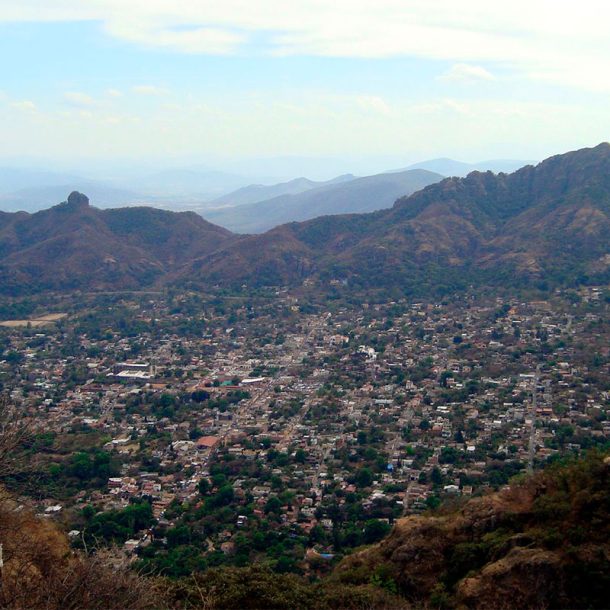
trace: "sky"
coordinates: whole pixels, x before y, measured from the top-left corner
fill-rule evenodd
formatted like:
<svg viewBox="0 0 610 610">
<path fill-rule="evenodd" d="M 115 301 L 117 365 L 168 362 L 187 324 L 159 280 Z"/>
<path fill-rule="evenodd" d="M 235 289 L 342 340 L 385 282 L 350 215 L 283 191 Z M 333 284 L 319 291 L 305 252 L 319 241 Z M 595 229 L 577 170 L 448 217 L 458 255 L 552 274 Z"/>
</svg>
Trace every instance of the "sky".
<svg viewBox="0 0 610 610">
<path fill-rule="evenodd" d="M 0 0 L 0 161 L 42 160 L 67 165 L 86 162 L 197 162 L 224 168 L 253 159 L 281 157 L 338 158 L 390 167 L 439 156 L 471 161 L 500 158 L 535 159 L 610 140 L 610 2 L 593 0 L 537 0 L 502 2 L 469 0 L 70 0 Z"/>
</svg>

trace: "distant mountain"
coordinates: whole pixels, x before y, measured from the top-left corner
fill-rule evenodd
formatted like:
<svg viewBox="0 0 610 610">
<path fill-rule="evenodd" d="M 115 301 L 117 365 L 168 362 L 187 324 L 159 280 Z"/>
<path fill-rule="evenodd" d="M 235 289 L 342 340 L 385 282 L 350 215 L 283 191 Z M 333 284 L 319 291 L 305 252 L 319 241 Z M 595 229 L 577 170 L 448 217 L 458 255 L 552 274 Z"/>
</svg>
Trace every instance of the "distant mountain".
<svg viewBox="0 0 610 610">
<path fill-rule="evenodd" d="M 202 204 L 253 182 L 254 177 L 215 170 L 205 167 L 163 169 L 154 171 L 142 169 L 126 169 L 123 173 L 117 170 L 100 173 L 89 167 L 85 176 L 74 173 L 45 171 L 34 169 L 7 167 L 0 167 L 0 209 L 7 211 L 25 210 L 34 212 L 49 206 L 49 202 L 58 201 L 68 192 L 75 190 L 87 192 L 99 207 L 126 205 L 144 201 L 179 209 L 190 207 L 193 201 Z M 257 180 L 277 181 L 272 178 L 257 176 Z"/>
<path fill-rule="evenodd" d="M 176 196 L 181 197 L 186 196 L 197 197 L 203 200 L 211 200 L 234 190 L 245 186 L 252 182 L 252 178 L 236 174 L 204 169 L 171 169 L 158 172 L 142 177 L 141 183 L 137 188 L 144 193 L 156 196 Z"/>
<path fill-rule="evenodd" d="M 206 211 L 204 216 L 213 222 L 239 233 L 259 233 L 286 222 L 309 220 L 322 215 L 367 212 L 390 207 L 398 197 L 410 194 L 442 179 L 442 176 L 423 170 L 411 170 L 406 172 L 381 174 L 329 184 L 297 194 L 289 194 L 252 204 Z"/>
<path fill-rule="evenodd" d="M 268 186 L 257 184 L 247 186 L 220 197 L 210 203 L 219 206 L 237 206 L 255 203 L 284 195 L 296 195 L 315 188 L 352 181 L 356 177 L 348 173 L 325 182 L 313 181 L 303 177 L 298 178 L 285 182 Z"/>
<path fill-rule="evenodd" d="M 21 189 L 13 192 L 0 194 L 0 209 L 7 212 L 18 211 L 36 212 L 47 208 L 49 201 L 58 201 L 68 192 L 79 190 L 86 191 L 95 202 L 96 206 L 103 208 L 118 206 L 132 205 L 145 199 L 143 195 L 124 189 L 114 188 L 100 182 L 77 178 L 68 182 L 56 185 L 46 185 Z"/>
<path fill-rule="evenodd" d="M 67 184 L 80 179 L 78 176 L 68 173 L 47 171 L 35 169 L 8 167 L 0 167 L 0 194 L 11 192 L 42 185 L 55 186 Z"/>
<path fill-rule="evenodd" d="M 344 174 L 349 172 L 354 173 L 366 174 L 366 167 L 370 166 L 370 161 L 352 157 L 345 158 L 300 156 L 255 157 L 227 160 L 223 164 L 224 170 L 235 174 L 254 176 L 275 176 L 279 178 L 272 181 L 259 178 L 255 182 L 267 183 L 285 181 L 295 176 L 311 176 L 313 180 L 327 181 L 338 175 Z"/>
<path fill-rule="evenodd" d="M 229 232 L 207 222 L 193 212 L 174 213 L 150 208 L 128 208 L 101 210 L 90 206 L 86 196 L 73 192 L 66 202 L 37 213 L 0 213 L 0 285 L 2 292 L 15 294 L 45 290 L 98 289 L 125 289 L 151 285 L 156 279 L 175 268 L 217 249 L 223 242 L 233 238 Z"/>
<path fill-rule="evenodd" d="M 579 282 L 589 277 L 609 281 L 610 272 L 610 145 L 605 143 L 595 147 L 552 157 L 535 167 L 528 166 L 510 175 L 475 172 L 464 178 L 449 178 L 397 201 L 393 208 L 373 213 L 322 217 L 307 222 L 282 225 L 262 235 L 250 236 L 229 243 L 189 266 L 187 274 L 191 282 L 197 277 L 206 282 L 290 285 L 306 278 L 341 279 L 354 286 L 394 288 L 407 292 L 446 291 L 479 282 L 509 285 L 516 282 L 529 281 L 556 283 Z"/>
<path fill-rule="evenodd" d="M 473 171 L 491 171 L 495 173 L 510 173 L 527 165 L 533 164 L 533 161 L 528 161 L 504 159 L 483 161 L 476 163 L 467 163 L 447 158 L 440 158 L 417 163 L 398 170 L 391 170 L 391 173 L 404 171 L 408 170 L 419 169 L 435 172 L 448 177 L 464 177 Z"/>
</svg>

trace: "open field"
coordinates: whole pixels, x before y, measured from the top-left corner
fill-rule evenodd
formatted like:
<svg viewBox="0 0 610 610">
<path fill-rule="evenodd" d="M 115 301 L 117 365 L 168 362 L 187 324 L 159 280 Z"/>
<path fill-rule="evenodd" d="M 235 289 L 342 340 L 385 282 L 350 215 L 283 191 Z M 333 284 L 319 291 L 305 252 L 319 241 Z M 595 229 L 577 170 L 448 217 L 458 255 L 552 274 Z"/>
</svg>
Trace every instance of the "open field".
<svg viewBox="0 0 610 610">
<path fill-rule="evenodd" d="M 44 326 L 55 322 L 68 316 L 66 313 L 51 313 L 53 314 L 48 314 L 29 319 L 24 319 L 8 320 L 0 322 L 0 327 L 13 328 L 32 327 L 34 328 Z"/>
</svg>

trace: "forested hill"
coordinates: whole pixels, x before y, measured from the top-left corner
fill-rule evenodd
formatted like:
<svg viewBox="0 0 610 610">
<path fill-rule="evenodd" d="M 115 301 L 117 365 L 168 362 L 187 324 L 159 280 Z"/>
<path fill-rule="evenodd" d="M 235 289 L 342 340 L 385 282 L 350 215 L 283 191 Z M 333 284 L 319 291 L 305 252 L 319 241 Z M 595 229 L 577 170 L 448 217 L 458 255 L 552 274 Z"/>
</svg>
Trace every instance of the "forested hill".
<svg viewBox="0 0 610 610">
<path fill-rule="evenodd" d="M 68 290 L 81 289 L 100 290 L 138 288 L 151 285 L 171 270 L 215 250 L 233 237 L 229 231 L 211 224 L 192 212 L 175 213 L 147 207 L 131 207 L 103 210 L 91 206 L 85 195 L 73 191 L 66 202 L 33 214 L 23 212 L 0 214 L 0 285 L 3 293 L 15 294 L 48 290 Z"/>
</svg>

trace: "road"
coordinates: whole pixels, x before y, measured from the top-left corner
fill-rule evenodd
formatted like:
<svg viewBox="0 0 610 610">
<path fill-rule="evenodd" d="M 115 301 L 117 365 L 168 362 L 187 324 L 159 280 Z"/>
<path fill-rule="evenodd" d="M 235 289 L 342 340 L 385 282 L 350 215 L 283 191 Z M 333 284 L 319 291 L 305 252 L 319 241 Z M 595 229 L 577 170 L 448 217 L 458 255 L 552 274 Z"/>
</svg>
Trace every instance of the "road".
<svg viewBox="0 0 610 610">
<path fill-rule="evenodd" d="M 534 376 L 534 380 L 532 394 L 532 398 L 530 416 L 530 428 L 528 454 L 528 463 L 527 470 L 529 474 L 533 473 L 534 467 L 533 469 L 535 450 L 536 420 L 537 404 L 537 389 L 539 381 L 541 365 L 538 363 Z"/>
</svg>

